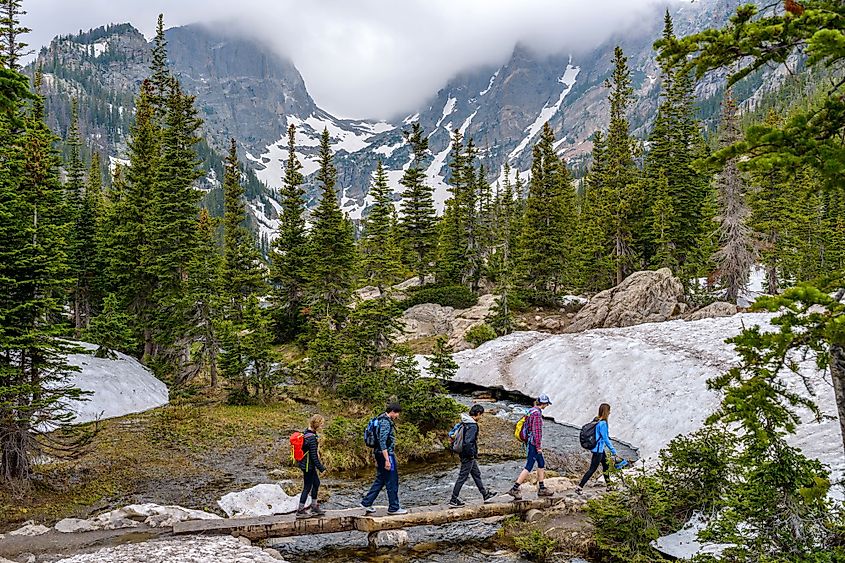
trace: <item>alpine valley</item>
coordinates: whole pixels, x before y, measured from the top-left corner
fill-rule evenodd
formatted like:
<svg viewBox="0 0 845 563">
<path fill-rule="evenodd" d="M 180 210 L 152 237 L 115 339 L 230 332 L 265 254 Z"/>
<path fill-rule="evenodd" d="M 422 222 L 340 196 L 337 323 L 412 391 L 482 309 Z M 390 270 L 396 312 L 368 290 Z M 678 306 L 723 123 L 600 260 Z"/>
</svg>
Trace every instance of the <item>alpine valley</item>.
<svg viewBox="0 0 845 563">
<path fill-rule="evenodd" d="M 206 191 L 205 204 L 216 215 L 222 213 L 222 156 L 230 138 L 236 139 L 240 158 L 247 164 L 246 191 L 250 222 L 265 252 L 277 228 L 278 211 L 277 190 L 281 185 L 287 151 L 286 129 L 291 123 L 297 126 L 296 146 L 305 176 L 309 208 L 316 204 L 318 192 L 314 178 L 320 134 L 327 129 L 332 141 L 342 208 L 352 220 L 359 220 L 372 202 L 367 196 L 377 161 L 382 160 L 396 201 L 402 189 L 399 180 L 413 159 L 402 130 L 418 120 L 429 138 L 426 175 L 435 192 L 435 205 L 440 213 L 448 194 L 450 137 L 456 129 L 474 142 L 490 183 L 501 178 L 506 163 L 525 178 L 530 174 L 531 149 L 546 121 L 553 127 L 557 150 L 567 161 L 576 178 L 582 176 L 592 148 L 590 137 L 608 119 L 606 80 L 610 73 L 614 45 L 620 44 L 630 58 L 635 99 L 629 115 L 634 136 L 645 138 L 658 103 L 659 75 L 652 44 L 661 32 L 662 14 L 655 10 L 653 23 L 599 45 L 581 45 L 567 53 L 541 54 L 522 44 L 515 45 L 509 58 L 500 64 L 465 69 L 432 95 L 424 107 L 389 121 L 339 119 L 317 105 L 293 61 L 252 39 L 231 35 L 213 27 L 196 24 L 166 30 L 170 66 L 187 91 L 194 95 L 204 124 L 199 152 L 206 172 L 197 187 Z M 39 53 L 27 70 L 42 66 L 50 127 L 62 135 L 70 127 L 72 98 L 79 99 L 81 132 L 88 145 L 108 156 L 112 169 L 125 158 L 129 128 L 133 118 L 133 100 L 150 66 L 151 44 L 129 23 L 108 25 L 82 33 L 57 37 Z M 679 35 L 722 25 L 744 0 L 695 0 L 676 9 L 673 18 Z M 740 104 L 751 105 L 778 86 L 786 71 L 783 66 L 755 73 L 733 91 Z M 717 119 L 722 86 L 717 78 L 697 85 L 702 122 L 713 127 Z"/>
</svg>

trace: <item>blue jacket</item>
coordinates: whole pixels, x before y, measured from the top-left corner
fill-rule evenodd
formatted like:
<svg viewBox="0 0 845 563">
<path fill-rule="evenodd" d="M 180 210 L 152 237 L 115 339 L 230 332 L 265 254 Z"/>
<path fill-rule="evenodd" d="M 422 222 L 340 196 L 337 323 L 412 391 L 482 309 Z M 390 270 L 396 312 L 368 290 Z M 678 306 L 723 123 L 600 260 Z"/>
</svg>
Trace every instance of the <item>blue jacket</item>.
<svg viewBox="0 0 845 563">
<path fill-rule="evenodd" d="M 393 422 L 386 414 L 383 414 L 378 417 L 378 452 L 387 450 L 389 455 L 394 453 L 395 437 L 395 426 Z"/>
<path fill-rule="evenodd" d="M 595 430 L 596 434 L 596 446 L 591 451 L 595 453 L 602 453 L 607 447 L 611 452 L 616 457 L 617 453 L 609 437 L 608 425 L 607 421 L 602 420 L 597 423 Z"/>
</svg>

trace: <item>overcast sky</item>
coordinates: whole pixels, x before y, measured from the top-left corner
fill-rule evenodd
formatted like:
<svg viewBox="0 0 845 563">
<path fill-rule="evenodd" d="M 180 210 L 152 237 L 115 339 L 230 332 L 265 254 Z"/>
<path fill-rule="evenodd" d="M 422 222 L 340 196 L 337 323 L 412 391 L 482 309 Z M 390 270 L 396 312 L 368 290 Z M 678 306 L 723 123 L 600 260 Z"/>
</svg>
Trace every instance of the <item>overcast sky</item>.
<svg viewBox="0 0 845 563">
<path fill-rule="evenodd" d="M 25 23 L 34 30 L 26 39 L 36 49 L 48 43 L 55 35 L 73 33 L 109 23 L 130 22 L 149 37 L 153 33 L 157 14 L 164 13 L 166 28 L 197 22 L 222 22 L 267 42 L 294 61 L 318 105 L 340 117 L 383 118 L 410 111 L 428 99 L 456 73 L 479 63 L 503 63 L 519 40 L 541 51 L 577 50 L 580 45 L 595 45 L 619 30 L 634 30 L 660 5 L 681 0 L 187 0 L 24 0 Z"/>
</svg>

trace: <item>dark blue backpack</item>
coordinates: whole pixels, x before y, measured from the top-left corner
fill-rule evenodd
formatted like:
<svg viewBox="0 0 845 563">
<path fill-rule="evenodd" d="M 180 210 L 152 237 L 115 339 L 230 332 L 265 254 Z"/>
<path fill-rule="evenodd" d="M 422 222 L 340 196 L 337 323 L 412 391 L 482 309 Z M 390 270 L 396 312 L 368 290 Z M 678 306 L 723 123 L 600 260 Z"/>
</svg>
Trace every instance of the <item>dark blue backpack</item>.
<svg viewBox="0 0 845 563">
<path fill-rule="evenodd" d="M 379 435 L 379 427 L 378 416 L 369 420 L 364 432 L 364 442 L 367 447 L 374 449 L 378 448 L 379 444 L 378 433 Z"/>
</svg>

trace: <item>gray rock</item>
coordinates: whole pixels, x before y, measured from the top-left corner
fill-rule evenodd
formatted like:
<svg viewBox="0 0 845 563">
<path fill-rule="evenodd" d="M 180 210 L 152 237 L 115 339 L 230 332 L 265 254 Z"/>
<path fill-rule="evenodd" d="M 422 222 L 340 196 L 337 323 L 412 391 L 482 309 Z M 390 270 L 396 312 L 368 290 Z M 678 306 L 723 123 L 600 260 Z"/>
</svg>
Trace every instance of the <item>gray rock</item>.
<svg viewBox="0 0 845 563">
<path fill-rule="evenodd" d="M 95 523 L 89 520 L 73 518 L 66 518 L 56 523 L 54 527 L 56 530 L 62 533 L 74 533 L 90 531 L 98 529 Z"/>
<path fill-rule="evenodd" d="M 619 285 L 596 295 L 577 314 L 568 328 L 568 332 L 578 332 L 594 328 L 626 327 L 649 322 L 659 322 L 671 319 L 679 314 L 684 296 L 683 286 L 667 267 L 656 271 L 642 271 L 633 273 Z"/>
<path fill-rule="evenodd" d="M 11 536 L 37 536 L 45 534 L 50 531 L 50 528 L 30 521 L 24 524 L 22 527 L 8 533 Z"/>
<path fill-rule="evenodd" d="M 384 531 L 374 532 L 368 535 L 368 542 L 371 548 L 390 548 L 406 546 L 409 542 L 409 536 L 407 531 L 403 530 L 388 530 Z"/>
<path fill-rule="evenodd" d="M 686 321 L 695 321 L 707 318 L 725 317 L 735 315 L 738 311 L 737 305 L 725 302 L 717 301 L 689 314 L 685 318 Z"/>
</svg>

